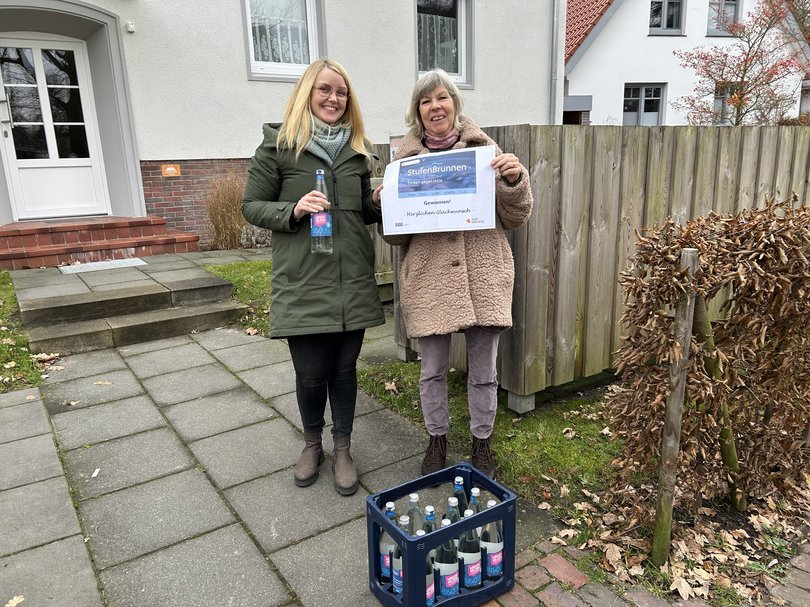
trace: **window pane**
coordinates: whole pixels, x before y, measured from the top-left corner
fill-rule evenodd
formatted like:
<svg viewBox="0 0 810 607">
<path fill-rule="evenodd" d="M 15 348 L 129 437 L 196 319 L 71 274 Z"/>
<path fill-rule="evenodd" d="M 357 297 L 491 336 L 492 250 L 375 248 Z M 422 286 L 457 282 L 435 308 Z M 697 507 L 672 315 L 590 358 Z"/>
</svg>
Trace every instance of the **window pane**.
<svg viewBox="0 0 810 607">
<path fill-rule="evenodd" d="M 72 51 L 62 50 L 42 50 L 42 56 L 45 73 L 46 83 L 49 85 L 78 86 L 78 82 L 74 54 Z"/>
<path fill-rule="evenodd" d="M 87 158 L 89 155 L 85 127 L 80 125 L 56 125 L 54 129 L 57 143 L 57 147 L 60 158 Z"/>
<path fill-rule="evenodd" d="M 661 87 L 645 87 L 645 98 L 661 98 Z"/>
<path fill-rule="evenodd" d="M 633 126 L 638 125 L 638 112 L 625 112 L 623 115 L 623 125 L 628 126 Z"/>
<path fill-rule="evenodd" d="M 10 105 L 12 118 L 14 122 L 42 122 L 43 118 L 38 91 L 37 87 L 29 86 L 6 86 L 6 94 Z"/>
<path fill-rule="evenodd" d="M 251 22 L 251 33 L 253 40 L 254 61 L 296 64 L 309 64 L 311 59 L 308 38 L 308 26 L 305 2 L 301 0 L 250 0 Z"/>
<path fill-rule="evenodd" d="M 660 28 L 662 24 L 662 1 L 653 1 L 651 5 L 649 26 L 651 27 Z"/>
<path fill-rule="evenodd" d="M 435 68 L 440 68 L 450 73 L 459 73 L 459 67 L 459 21 L 458 17 L 459 5 L 458 0 L 417 0 L 418 70 L 425 71 Z"/>
<path fill-rule="evenodd" d="M 670 0 L 667 4 L 667 10 L 666 27 L 673 29 L 680 29 L 681 25 L 681 14 L 680 16 L 681 3 L 673 0 Z"/>
<path fill-rule="evenodd" d="M 659 116 L 658 112 L 647 112 L 645 111 L 642 115 L 642 126 L 659 126 Z"/>
<path fill-rule="evenodd" d="M 17 159 L 45 159 L 49 157 L 48 153 L 44 127 L 43 125 L 29 125 L 23 126 L 15 125 L 12 131 L 16 154 Z"/>
<path fill-rule="evenodd" d="M 0 74 L 5 84 L 36 84 L 36 79 L 34 70 L 32 49 L 23 48 L 16 48 L 0 47 Z"/>
<path fill-rule="evenodd" d="M 83 122 L 83 115 L 80 97 L 80 93 L 78 88 L 48 88 L 52 116 L 55 123 L 70 122 Z"/>
<path fill-rule="evenodd" d="M 653 99 L 645 99 L 644 104 L 644 111 L 645 113 L 649 112 L 653 112 L 658 113 L 660 109 L 660 99 L 651 98 Z"/>
<path fill-rule="evenodd" d="M 623 107 L 624 112 L 638 112 L 639 106 L 639 99 L 625 99 Z"/>
</svg>

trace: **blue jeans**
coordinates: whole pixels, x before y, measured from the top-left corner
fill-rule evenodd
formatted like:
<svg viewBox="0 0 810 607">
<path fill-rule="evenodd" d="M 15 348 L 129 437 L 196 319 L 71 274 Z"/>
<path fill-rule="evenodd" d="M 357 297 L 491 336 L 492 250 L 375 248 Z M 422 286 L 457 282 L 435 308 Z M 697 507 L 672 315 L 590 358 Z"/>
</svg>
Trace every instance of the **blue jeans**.
<svg viewBox="0 0 810 607">
<path fill-rule="evenodd" d="M 287 338 L 296 375 L 296 393 L 304 432 L 320 433 L 325 425 L 324 417 L 327 395 L 329 399 L 333 423 L 332 436 L 336 438 L 352 434 L 356 402 L 357 390 L 356 362 L 362 346 L 364 330 L 314 335 L 291 336 Z"/>
</svg>

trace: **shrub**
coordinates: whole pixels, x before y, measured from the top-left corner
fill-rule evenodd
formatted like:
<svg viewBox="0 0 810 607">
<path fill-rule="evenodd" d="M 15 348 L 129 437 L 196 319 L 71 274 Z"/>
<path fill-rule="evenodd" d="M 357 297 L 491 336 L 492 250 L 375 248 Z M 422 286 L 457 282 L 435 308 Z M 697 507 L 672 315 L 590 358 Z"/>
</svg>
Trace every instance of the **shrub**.
<svg viewBox="0 0 810 607">
<path fill-rule="evenodd" d="M 208 218 L 211 237 L 211 246 L 215 249 L 236 249 L 241 247 L 243 228 L 247 225 L 241 213 L 241 204 L 244 187 L 244 178 L 236 175 L 228 175 L 214 181 L 209 191 L 204 197 L 204 201 Z"/>
<path fill-rule="evenodd" d="M 798 117 L 792 118 L 785 118 L 779 121 L 779 125 L 786 126 L 810 126 L 810 113 L 801 113 Z"/>
</svg>

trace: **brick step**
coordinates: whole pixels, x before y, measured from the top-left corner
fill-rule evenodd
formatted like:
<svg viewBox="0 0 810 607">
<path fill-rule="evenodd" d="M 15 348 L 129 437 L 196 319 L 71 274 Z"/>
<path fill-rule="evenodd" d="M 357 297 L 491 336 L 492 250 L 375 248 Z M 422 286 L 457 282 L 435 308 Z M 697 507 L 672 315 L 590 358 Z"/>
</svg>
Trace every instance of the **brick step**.
<svg viewBox="0 0 810 607">
<path fill-rule="evenodd" d="M 32 328 L 54 324 L 78 322 L 170 308 L 187 305 L 195 305 L 226 300 L 231 297 L 233 290 L 232 283 L 223 279 L 210 274 L 172 282 L 169 287 L 157 283 L 153 283 L 106 291 L 96 291 L 62 296 L 58 298 L 48 297 L 33 299 L 21 299 L 18 303 L 22 320 L 25 326 Z"/>
<path fill-rule="evenodd" d="M 25 221 L 0 226 L 0 268 L 16 270 L 39 267 L 48 267 L 77 262 L 89 262 L 173 253 L 181 253 L 198 251 L 199 236 L 167 228 L 165 218 L 151 215 L 144 217 L 103 217 L 45 221 Z"/>
<path fill-rule="evenodd" d="M 228 324 L 237 318 L 248 306 L 232 301 L 221 301 L 134 313 L 96 319 L 28 328 L 30 353 L 58 353 L 65 355 L 123 346 L 217 328 Z"/>
</svg>

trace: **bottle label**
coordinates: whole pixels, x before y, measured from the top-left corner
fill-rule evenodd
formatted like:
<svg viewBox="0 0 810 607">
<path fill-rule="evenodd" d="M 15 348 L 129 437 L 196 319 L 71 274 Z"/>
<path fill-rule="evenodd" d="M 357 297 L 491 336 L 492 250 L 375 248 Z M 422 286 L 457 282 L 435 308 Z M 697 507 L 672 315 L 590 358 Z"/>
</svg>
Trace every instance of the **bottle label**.
<svg viewBox="0 0 810 607">
<path fill-rule="evenodd" d="M 430 607 L 435 604 L 435 589 L 434 584 L 433 577 L 434 576 L 430 575 L 426 577 L 426 606 Z"/>
<path fill-rule="evenodd" d="M 311 213 L 311 237 L 332 237 L 332 229 L 331 214 L 327 212 Z"/>
<path fill-rule="evenodd" d="M 465 587 L 470 588 L 479 586 L 481 583 L 481 563 L 480 559 L 467 565 L 465 561 L 464 582 Z"/>
<path fill-rule="evenodd" d="M 380 555 L 381 570 L 381 576 L 384 578 L 390 578 L 391 574 L 391 557 L 389 553 L 385 553 Z"/>
<path fill-rule="evenodd" d="M 453 596 L 459 594 L 459 574 L 457 570 L 447 575 L 440 575 L 440 596 Z"/>
<path fill-rule="evenodd" d="M 403 577 L 403 572 L 402 568 L 393 568 L 393 575 L 392 579 L 393 583 L 393 589 L 394 593 L 402 593 L 404 580 Z"/>
<path fill-rule="evenodd" d="M 503 570 L 503 551 L 501 550 L 493 553 L 488 553 L 487 558 L 487 575 L 490 577 L 496 577 L 501 575 Z"/>
</svg>

